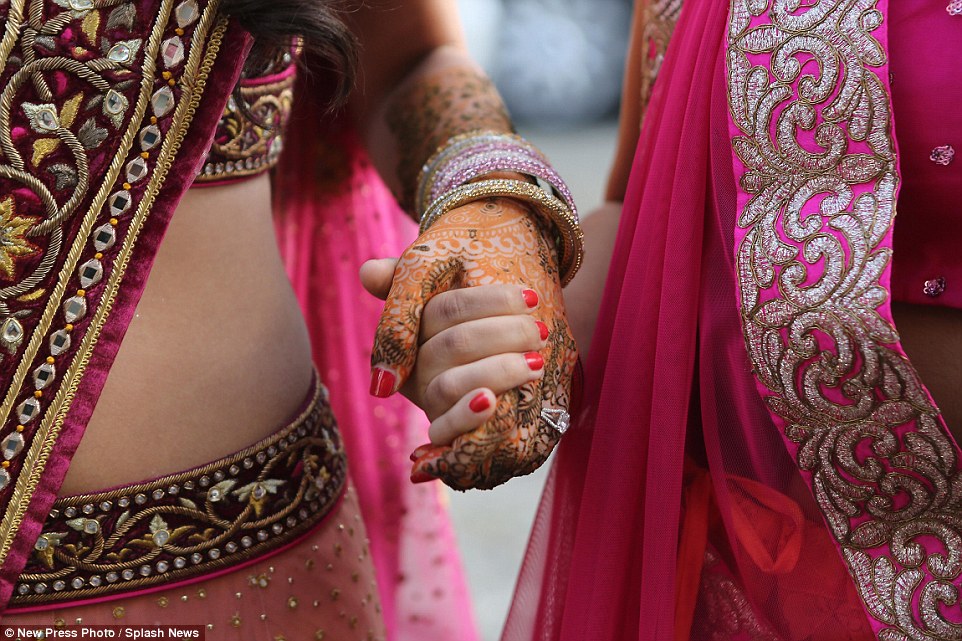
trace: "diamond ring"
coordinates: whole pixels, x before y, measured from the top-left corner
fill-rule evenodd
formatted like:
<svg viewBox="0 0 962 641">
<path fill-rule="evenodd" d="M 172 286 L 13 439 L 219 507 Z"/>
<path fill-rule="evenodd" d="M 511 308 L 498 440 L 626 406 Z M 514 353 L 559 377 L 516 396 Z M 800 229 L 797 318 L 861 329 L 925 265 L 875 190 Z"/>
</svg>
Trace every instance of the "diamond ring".
<svg viewBox="0 0 962 641">
<path fill-rule="evenodd" d="M 566 410 L 559 408 L 543 408 L 540 415 L 543 420 L 551 427 L 562 435 L 567 431 L 570 426 L 570 415 Z"/>
</svg>

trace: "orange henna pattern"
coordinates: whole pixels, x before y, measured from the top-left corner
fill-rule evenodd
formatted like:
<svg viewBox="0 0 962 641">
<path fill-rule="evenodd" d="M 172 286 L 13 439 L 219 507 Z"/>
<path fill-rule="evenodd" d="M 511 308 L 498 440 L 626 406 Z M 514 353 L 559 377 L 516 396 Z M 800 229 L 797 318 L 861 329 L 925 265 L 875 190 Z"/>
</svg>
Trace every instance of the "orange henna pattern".
<svg viewBox="0 0 962 641">
<path fill-rule="evenodd" d="M 417 181 L 424 163 L 449 139 L 460 134 L 479 130 L 501 132 L 513 132 L 513 126 L 494 84 L 481 72 L 472 68 L 456 67 L 421 79 L 393 100 L 388 112 L 387 123 L 391 131 L 396 137 L 400 154 L 397 171 L 402 186 L 397 198 L 406 211 L 413 212 Z"/>
<path fill-rule="evenodd" d="M 537 291 L 541 302 L 532 315 L 551 329 L 548 344 L 541 353 L 545 360 L 544 377 L 501 395 L 494 417 L 479 428 L 456 439 L 451 446 L 419 447 L 413 471 L 442 479 L 448 485 L 458 490 L 491 488 L 517 476 L 534 472 L 548 456 L 561 435 L 540 418 L 542 406 L 569 408 L 571 383 L 578 353 L 565 316 L 555 245 L 550 232 L 525 205 L 507 198 L 490 198 L 465 205 L 444 215 L 400 257 L 376 338 L 372 364 L 397 372 L 399 383 L 410 375 L 416 358 L 421 312 L 432 296 L 454 288 L 503 283 L 517 284 Z"/>
</svg>

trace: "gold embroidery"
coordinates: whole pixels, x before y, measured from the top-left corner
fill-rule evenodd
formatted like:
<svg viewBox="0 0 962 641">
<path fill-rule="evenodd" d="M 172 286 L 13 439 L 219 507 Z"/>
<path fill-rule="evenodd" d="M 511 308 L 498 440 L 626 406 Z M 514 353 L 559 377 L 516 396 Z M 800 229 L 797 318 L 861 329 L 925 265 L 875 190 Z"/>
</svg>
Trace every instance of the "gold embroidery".
<svg viewBox="0 0 962 641">
<path fill-rule="evenodd" d="M 647 50 L 641 52 L 640 58 L 641 66 L 641 113 L 643 118 L 646 111 L 672 35 L 682 9 L 683 0 L 652 0 L 642 9 L 645 13 L 643 33 L 641 40 L 642 44 Z"/>
<path fill-rule="evenodd" d="M 22 432 L 28 443 L 16 464 L 22 472 L 4 489 L 4 514 L 0 526 L 0 564 L 6 558 L 54 446 L 94 345 L 110 310 L 138 234 L 198 104 L 220 39 L 227 27 L 223 19 L 213 31 L 218 1 L 207 3 L 201 16 L 196 0 L 179 0 L 177 19 L 192 29 L 188 48 L 178 36 L 162 41 L 176 0 L 162 0 L 149 21 L 153 29 L 146 41 L 139 39 L 114 42 L 101 38 L 102 51 L 73 52 L 80 58 L 38 57 L 35 47 L 56 48 L 58 34 L 70 23 L 63 18 L 80 18 L 92 12 L 108 12 L 107 27 L 132 26 L 137 6 L 112 0 L 99 3 L 52 1 L 67 11 L 44 10 L 42 0 L 29 0 L 32 8 L 20 42 L 23 61 L 5 87 L 0 103 L 0 148 L 8 165 L 0 167 L 0 178 L 17 182 L 37 195 L 48 216 L 32 228 L 27 236 L 44 241 L 44 255 L 31 274 L 0 291 L 0 315 L 8 316 L 2 327 L 17 319 L 36 314 L 25 349 L 18 338 L 12 351 L 19 359 L 0 411 L 7 434 Z M 11 137 L 11 123 L 21 108 L 34 132 L 53 134 L 70 153 L 71 164 L 59 162 L 46 168 L 58 183 L 52 191 L 39 171 L 31 176 Z M 110 165 L 96 181 L 101 189 L 88 200 L 91 182 L 88 150 L 97 148 L 111 133 L 100 124 L 120 131 Z M 58 110 L 43 71 L 59 70 L 89 89 L 82 102 L 73 96 Z M 10 23 L 21 24 L 23 2 L 12 5 L 7 16 L 8 28 L 0 48 L 0 56 L 5 66 L 18 39 L 10 37 Z M 184 80 L 177 96 L 168 86 L 158 90 L 153 82 L 159 66 L 170 68 Z M 158 131 L 152 147 L 164 141 L 156 158 L 130 153 L 136 139 L 144 147 L 143 133 L 151 128 Z M 12 97 L 30 81 L 44 102 L 13 104 Z M 43 304 L 11 313 L 8 301 L 31 302 L 30 294 L 41 291 L 46 298 Z M 116 259 L 108 265 L 97 244 L 107 242 L 96 230 L 111 229 L 109 244 Z M 40 384 L 36 366 L 42 349 L 49 348 L 46 374 Z M 88 326 L 76 332 L 72 317 L 90 316 Z M 78 346 L 70 362 L 58 363 L 55 357 L 69 352 L 71 345 Z M 171 122 L 165 135 L 154 125 L 163 118 Z M 65 223 L 75 225 L 76 231 L 65 238 Z M 76 224 L 72 221 L 84 202 L 86 210 Z M 53 290 L 36 287 L 41 282 L 51 282 Z M 99 20 L 86 22 L 90 27 L 104 23 Z M 67 128 L 78 122 L 77 132 Z M 31 371 L 35 380 L 26 383 Z"/>
<path fill-rule="evenodd" d="M 250 561 L 271 552 L 311 530 L 324 518 L 342 495 L 347 476 L 346 458 L 329 404 L 326 389 L 317 384 L 311 404 L 290 425 L 247 449 L 196 469 L 144 483 L 103 492 L 58 499 L 35 546 L 33 555 L 19 579 L 12 603 L 14 607 L 38 603 L 64 603 L 189 579 Z"/>
<path fill-rule="evenodd" d="M 962 477 L 958 472 L 958 451 L 917 375 L 902 352 L 887 308 L 886 273 L 892 256 L 888 241 L 894 219 L 898 180 L 889 97 L 882 79 L 887 63 L 886 53 L 872 33 L 882 27 L 883 15 L 872 0 L 823 0 L 804 5 L 778 0 L 733 0 L 729 28 L 728 73 L 731 118 L 739 133 L 733 140 L 740 190 L 736 256 L 744 337 L 758 380 L 767 389 L 766 398 L 846 560 L 879 639 L 959 638 L 962 630 L 943 610 L 957 605 L 962 564 Z"/>
<path fill-rule="evenodd" d="M 287 76 L 277 81 L 264 84 L 246 84 L 241 86 L 240 94 L 248 109 L 246 114 L 236 102 L 234 96 L 230 97 L 220 121 L 213 145 L 195 183 L 213 182 L 256 175 L 268 170 L 276 164 L 282 148 L 284 130 L 292 109 L 295 78 L 293 71 L 294 62 L 289 59 Z"/>
</svg>

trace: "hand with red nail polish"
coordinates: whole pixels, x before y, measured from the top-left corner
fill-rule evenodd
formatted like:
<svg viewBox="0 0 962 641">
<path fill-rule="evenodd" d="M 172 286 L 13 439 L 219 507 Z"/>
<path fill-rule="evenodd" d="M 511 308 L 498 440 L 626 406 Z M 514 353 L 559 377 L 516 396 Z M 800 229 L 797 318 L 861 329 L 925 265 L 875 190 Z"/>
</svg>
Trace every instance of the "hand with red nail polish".
<svg viewBox="0 0 962 641">
<path fill-rule="evenodd" d="M 437 477 L 455 489 L 489 488 L 536 469 L 549 455 L 560 436 L 540 419 L 542 405 L 568 408 L 571 380 L 578 354 L 565 315 L 553 241 L 520 204 L 506 199 L 489 199 L 449 212 L 430 229 L 395 264 L 373 261 L 362 268 L 362 279 L 371 293 L 390 289 L 375 344 L 371 390 L 374 395 L 400 391 L 425 411 L 431 421 L 430 443 L 412 453 L 414 481 Z M 377 279 L 370 276 L 373 269 L 381 270 Z"/>
</svg>

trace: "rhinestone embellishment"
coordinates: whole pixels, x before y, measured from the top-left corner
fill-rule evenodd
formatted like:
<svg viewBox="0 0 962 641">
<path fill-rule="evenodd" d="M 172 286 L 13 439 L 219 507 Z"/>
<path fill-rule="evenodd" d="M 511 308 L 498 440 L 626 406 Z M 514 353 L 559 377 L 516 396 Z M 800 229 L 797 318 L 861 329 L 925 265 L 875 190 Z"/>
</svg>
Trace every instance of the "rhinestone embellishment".
<svg viewBox="0 0 962 641">
<path fill-rule="evenodd" d="M 8 345 L 16 345 L 24 338 L 24 329 L 17 319 L 13 318 L 8 318 L 4 323 L 0 334 L 4 343 Z"/>
<path fill-rule="evenodd" d="M 138 157 L 129 162 L 126 168 L 126 175 L 129 183 L 134 183 L 139 181 L 147 175 L 148 169 L 146 161 L 142 157 Z"/>
<path fill-rule="evenodd" d="M 109 115 L 116 116 L 121 114 L 126 110 L 128 103 L 127 99 L 116 91 L 112 89 L 107 92 L 106 97 L 105 95 L 103 110 Z"/>
<path fill-rule="evenodd" d="M 158 127 L 154 125 L 151 125 L 142 129 L 139 135 L 139 140 L 142 151 L 149 151 L 158 145 L 161 139 L 161 133 Z"/>
<path fill-rule="evenodd" d="M 137 39 L 138 40 L 122 41 L 117 43 L 112 46 L 107 53 L 107 58 L 114 62 L 124 64 L 131 62 L 141 46 L 141 40 Z"/>
<path fill-rule="evenodd" d="M 75 296 L 65 301 L 63 308 L 64 316 L 67 323 L 73 323 L 85 316 L 87 312 L 87 306 L 86 301 L 83 297 Z"/>
<path fill-rule="evenodd" d="M 132 203 L 132 196 L 126 191 L 120 191 L 111 195 L 108 200 L 108 205 L 112 216 L 119 216 L 126 212 Z"/>
<path fill-rule="evenodd" d="M 116 233 L 112 225 L 105 224 L 95 230 L 93 238 L 93 244 L 95 249 L 99 252 L 103 252 L 113 246 L 116 241 Z"/>
<path fill-rule="evenodd" d="M 180 28 L 184 28 L 190 25 L 198 19 L 199 15 L 199 9 L 195 0 L 187 0 L 176 7 L 175 12 L 175 16 L 177 23 Z"/>
<path fill-rule="evenodd" d="M 55 106 L 51 104 L 36 104 L 24 102 L 22 107 L 30 122 L 32 128 L 39 133 L 48 134 L 58 129 L 60 125 Z"/>
<path fill-rule="evenodd" d="M 934 298 L 938 297 L 946 290 L 946 280 L 943 276 L 938 278 L 926 281 L 924 284 L 923 291 L 925 295 Z"/>
<path fill-rule="evenodd" d="M 41 409 L 38 401 L 34 398 L 30 398 L 21 403 L 17 410 L 18 417 L 20 424 L 25 424 L 27 423 L 37 416 Z"/>
<path fill-rule="evenodd" d="M 169 68 L 177 66 L 183 61 L 185 52 L 183 43 L 179 36 L 175 36 L 163 42 L 161 47 L 162 55 L 165 65 Z"/>
<path fill-rule="evenodd" d="M 64 330 L 60 330 L 51 335 L 50 342 L 50 351 L 53 356 L 57 356 L 70 348 L 71 342 L 70 335 Z"/>
<path fill-rule="evenodd" d="M 153 94 L 151 101 L 152 108 L 155 116 L 159 118 L 167 115 L 174 106 L 175 100 L 172 90 L 168 87 L 163 87 Z"/>
<path fill-rule="evenodd" d="M 25 443 L 22 434 L 17 432 L 14 432 L 4 438 L 2 442 L 0 442 L 0 452 L 2 452 L 3 458 L 8 461 L 14 459 L 23 449 Z"/>
<path fill-rule="evenodd" d="M 33 374 L 35 387 L 38 390 L 44 389 L 55 377 L 56 373 L 55 365 L 49 363 L 45 363 L 35 369 Z"/>
<path fill-rule="evenodd" d="M 943 145 L 934 148 L 930 155 L 930 159 L 937 164 L 944 166 L 948 165 L 954 160 L 955 150 L 951 145 Z"/>
<path fill-rule="evenodd" d="M 103 275 L 103 267 L 101 261 L 96 259 L 92 259 L 80 265 L 79 272 L 79 277 L 82 287 L 88 288 L 100 281 Z"/>
<path fill-rule="evenodd" d="M 162 547 L 164 545 L 169 541 L 170 537 L 170 533 L 165 529 L 160 529 L 153 533 L 152 538 L 153 543 L 158 547 Z"/>
</svg>

